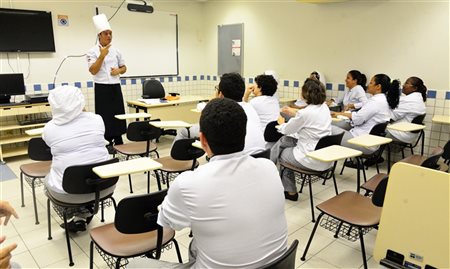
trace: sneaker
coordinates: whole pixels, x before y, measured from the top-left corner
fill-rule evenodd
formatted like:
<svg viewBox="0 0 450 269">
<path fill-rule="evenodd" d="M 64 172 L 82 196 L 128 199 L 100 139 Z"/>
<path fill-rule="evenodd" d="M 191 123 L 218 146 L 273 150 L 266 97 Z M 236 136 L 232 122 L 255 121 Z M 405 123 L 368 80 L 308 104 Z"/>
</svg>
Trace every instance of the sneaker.
<svg viewBox="0 0 450 269">
<path fill-rule="evenodd" d="M 80 220 L 76 221 L 73 220 L 68 223 L 67 224 L 67 228 L 69 232 L 75 233 L 81 231 L 85 231 L 86 229 L 86 223 L 84 220 Z M 61 226 L 60 227 L 64 229 L 65 227 L 64 223 L 63 223 L 59 225 Z"/>
<path fill-rule="evenodd" d="M 296 193 L 293 195 L 292 195 L 285 191 L 284 193 L 285 199 L 293 201 L 298 201 L 298 197 L 299 197 L 298 193 Z"/>
</svg>

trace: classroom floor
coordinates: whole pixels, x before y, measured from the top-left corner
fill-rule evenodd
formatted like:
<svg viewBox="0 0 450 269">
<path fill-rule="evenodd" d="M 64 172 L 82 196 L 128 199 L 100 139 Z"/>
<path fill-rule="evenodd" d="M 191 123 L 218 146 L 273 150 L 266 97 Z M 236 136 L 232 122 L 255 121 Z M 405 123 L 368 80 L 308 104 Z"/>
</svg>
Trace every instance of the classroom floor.
<svg viewBox="0 0 450 269">
<path fill-rule="evenodd" d="M 14 219 L 6 226 L 1 226 L 1 234 L 7 236 L 6 244 L 16 242 L 19 246 L 14 250 L 12 260 L 17 263 L 23 268 L 68 268 L 68 257 L 64 231 L 58 226 L 62 221 L 52 209 L 52 232 L 53 240 L 47 240 L 46 197 L 43 192 L 43 187 L 37 188 L 37 199 L 40 225 L 35 225 L 31 189 L 29 185 L 25 183 L 25 207 L 21 207 L 20 196 L 20 183 L 18 179 L 1 182 L 1 199 L 9 201 L 19 214 L 20 219 Z M 305 262 L 300 260 L 313 227 L 311 216 L 308 191 L 306 187 L 297 202 L 285 201 L 285 211 L 288 224 L 289 244 L 296 239 L 300 240 L 296 256 L 296 268 L 362 268 L 362 260 L 359 240 L 352 242 L 342 238 L 335 239 L 332 232 L 319 227 L 312 243 Z M 89 268 L 89 247 L 90 239 L 88 231 L 72 235 L 72 250 L 75 264 L 73 268 Z M 313 184 L 314 205 L 335 196 L 332 181 L 327 181 L 325 186 L 320 181 Z M 339 192 L 346 190 L 356 191 L 356 170 L 346 168 L 343 175 L 337 174 L 337 181 Z M 372 257 L 376 235 L 376 230 L 372 229 L 365 237 L 366 250 L 369 268 L 382 268 Z M 187 261 L 187 252 L 190 240 L 188 228 L 176 233 L 176 238 L 179 243 L 183 260 Z M 117 201 L 130 195 L 127 177 L 125 176 L 119 180 L 114 196 Z M 136 194 L 146 193 L 146 174 L 133 175 L 133 188 Z M 16 175 L 20 175 L 19 165 L 30 162 L 26 156 L 6 159 L 8 165 Z M 162 137 L 158 146 L 158 150 L 161 156 L 167 156 L 172 142 L 172 137 Z M 176 250 L 172 249 L 162 254 L 161 260 L 176 261 Z M 95 256 L 94 260 L 96 268 L 107 268 L 106 264 L 95 250 Z M 105 210 L 105 222 L 113 222 L 114 210 L 110 207 Z M 89 227 L 102 225 L 99 216 L 95 216 Z M 367 173 L 369 178 L 377 172 L 374 168 L 370 168 Z M 157 190 L 156 181 L 152 180 L 151 190 Z M 340 171 L 341 164 L 339 162 L 336 170 Z M 381 167 L 382 172 L 385 172 L 385 168 Z M 316 209 L 316 218 L 319 213 Z M 203 157 L 201 163 L 205 162 Z"/>
</svg>

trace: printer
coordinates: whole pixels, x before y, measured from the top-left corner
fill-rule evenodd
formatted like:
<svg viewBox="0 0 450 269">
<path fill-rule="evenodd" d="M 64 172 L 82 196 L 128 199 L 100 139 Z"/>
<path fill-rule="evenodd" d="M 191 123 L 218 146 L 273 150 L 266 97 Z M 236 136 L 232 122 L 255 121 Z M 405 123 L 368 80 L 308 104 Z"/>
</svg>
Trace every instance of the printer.
<svg viewBox="0 0 450 269">
<path fill-rule="evenodd" d="M 25 100 L 29 103 L 44 103 L 48 102 L 48 94 L 46 93 L 41 93 L 39 94 L 26 94 L 25 96 Z"/>
</svg>

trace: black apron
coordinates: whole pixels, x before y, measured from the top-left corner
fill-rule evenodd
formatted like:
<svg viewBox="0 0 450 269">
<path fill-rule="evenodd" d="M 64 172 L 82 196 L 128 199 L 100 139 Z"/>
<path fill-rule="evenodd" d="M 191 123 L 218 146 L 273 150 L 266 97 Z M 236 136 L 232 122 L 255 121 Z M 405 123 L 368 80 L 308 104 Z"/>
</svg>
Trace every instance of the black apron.
<svg viewBox="0 0 450 269">
<path fill-rule="evenodd" d="M 125 114 L 124 104 L 123 101 L 123 97 L 120 84 L 103 84 L 95 83 L 94 92 L 95 90 L 95 113 L 102 117 L 105 125 L 105 137 L 107 140 L 111 138 L 120 136 L 126 132 L 126 121 L 115 118 L 115 115 L 121 114 Z"/>
</svg>

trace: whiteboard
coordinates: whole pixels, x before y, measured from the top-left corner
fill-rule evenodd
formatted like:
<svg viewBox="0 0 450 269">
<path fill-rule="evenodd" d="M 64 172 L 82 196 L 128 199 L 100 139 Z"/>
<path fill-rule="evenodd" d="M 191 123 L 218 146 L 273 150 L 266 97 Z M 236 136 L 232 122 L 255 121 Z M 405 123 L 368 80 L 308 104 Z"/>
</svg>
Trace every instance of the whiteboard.
<svg viewBox="0 0 450 269">
<path fill-rule="evenodd" d="M 112 44 L 122 53 L 127 67 L 127 71 L 123 77 L 169 76 L 168 75 L 174 76 L 178 75 L 178 35 L 177 14 L 156 11 L 152 13 L 132 12 L 127 10 L 126 5 L 123 5 L 110 21 L 113 34 Z M 116 12 L 118 7 L 98 6 L 98 13 L 104 13 L 108 19 Z"/>
</svg>

